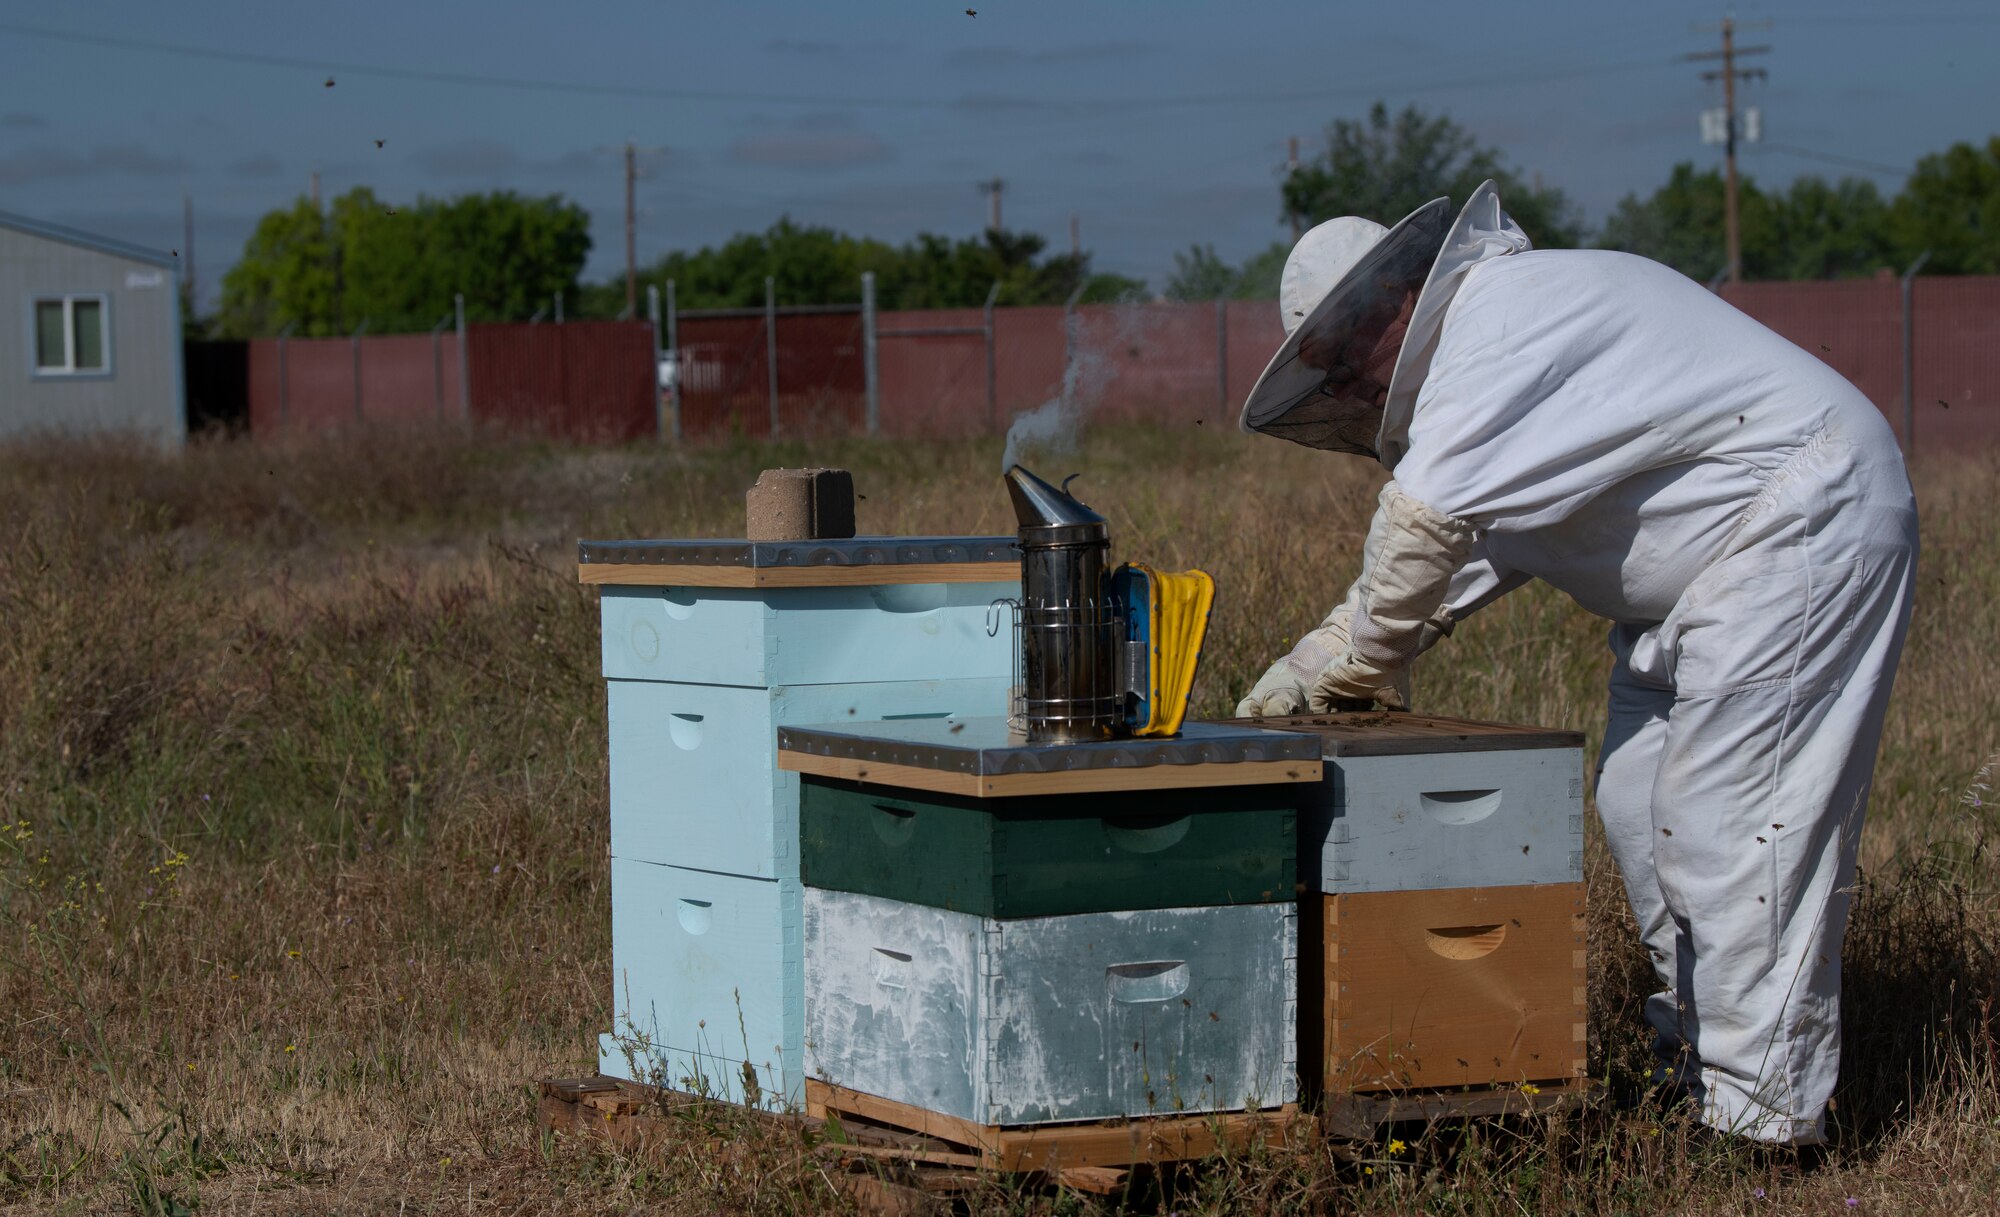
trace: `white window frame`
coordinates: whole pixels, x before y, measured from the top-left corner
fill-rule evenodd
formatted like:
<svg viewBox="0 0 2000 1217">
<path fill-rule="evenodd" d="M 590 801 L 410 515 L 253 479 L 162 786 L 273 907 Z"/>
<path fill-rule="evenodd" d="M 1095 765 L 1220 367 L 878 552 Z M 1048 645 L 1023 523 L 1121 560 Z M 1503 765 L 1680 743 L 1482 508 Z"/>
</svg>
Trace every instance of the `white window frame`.
<svg viewBox="0 0 2000 1217">
<path fill-rule="evenodd" d="M 112 322 L 112 304 L 108 292 L 78 292 L 74 293 L 36 293 L 30 296 L 27 320 L 28 362 L 33 375 L 37 379 L 80 379 L 109 378 L 113 375 Z M 99 368 L 76 368 L 75 305 L 80 302 L 96 302 L 99 306 L 102 329 L 103 364 Z M 63 311 L 65 364 L 61 366 L 41 366 L 38 325 L 40 305 L 60 301 Z"/>
</svg>

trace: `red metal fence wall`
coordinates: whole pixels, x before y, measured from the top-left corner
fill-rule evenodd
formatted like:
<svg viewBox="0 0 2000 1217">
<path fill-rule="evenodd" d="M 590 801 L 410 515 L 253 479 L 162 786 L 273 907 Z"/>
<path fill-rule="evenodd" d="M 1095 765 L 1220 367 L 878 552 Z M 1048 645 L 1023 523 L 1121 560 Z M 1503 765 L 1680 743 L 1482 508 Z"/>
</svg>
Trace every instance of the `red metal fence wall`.
<svg viewBox="0 0 2000 1217">
<path fill-rule="evenodd" d="M 771 396 L 766 321 L 762 316 L 682 317 L 678 322 L 682 436 L 693 441 L 736 436 L 769 437 L 774 424 L 785 437 L 862 431 L 865 424 L 865 372 L 862 349 L 862 322 L 860 312 L 818 312 L 800 315 L 781 312 L 777 319 L 777 395 L 775 410 Z"/>
<path fill-rule="evenodd" d="M 1919 277 L 1912 285 L 1916 451 L 1938 453 L 2000 441 L 2000 277 Z M 1823 360 L 1858 386 L 1884 413 L 1903 439 L 1903 315 L 1900 283 L 1892 278 L 1833 282 L 1753 283 L 1724 289 L 1723 295 L 1739 308 Z"/>
<path fill-rule="evenodd" d="M 1066 394 L 1098 420 L 1227 427 L 1282 336 L 1276 307 L 1269 301 L 1232 301 L 1220 312 L 1213 303 L 1088 306 L 1068 317 L 1057 307 L 1002 308 L 994 312 L 991 394 L 983 313 L 974 309 L 889 313 L 878 318 L 879 423 L 883 435 L 945 437 L 1004 431 L 1013 417 Z M 679 320 L 682 436 L 689 441 L 772 434 L 797 437 L 864 430 L 866 401 L 862 322 L 859 312 L 781 313 L 777 325 L 778 392 L 773 410 L 764 316 L 688 316 Z M 586 442 L 616 442 L 654 435 L 658 422 L 651 326 L 628 322 L 574 322 L 561 325 L 476 325 L 468 333 L 472 415 Z M 283 384 L 276 339 L 249 344 L 249 415 L 253 432 L 459 415 L 459 366 L 455 335 L 362 337 L 358 407 L 353 343 L 347 339 L 291 340 L 283 345 Z M 1914 282 L 1916 444 L 1925 453 L 2000 442 L 2000 277 L 1937 277 Z M 1903 324 L 1900 284 L 1893 280 L 1745 284 L 1725 291 L 1726 299 L 1847 376 L 1902 430 Z"/>
<path fill-rule="evenodd" d="M 656 434 L 659 407 L 654 388 L 657 376 L 652 327 L 641 322 L 589 321 L 560 324 L 493 324 L 468 327 L 472 417 L 509 424 L 581 442 L 620 442 Z"/>
<path fill-rule="evenodd" d="M 654 435 L 658 422 L 652 328 L 644 323 L 578 322 L 560 325 L 484 324 L 468 327 L 465 355 L 471 388 L 470 413 L 473 418 L 509 423 L 584 442 L 615 442 Z M 378 335 L 359 338 L 261 339 L 249 343 L 248 414 L 254 436 L 366 423 L 419 421 L 462 416 L 459 347 L 455 333 L 435 335 Z"/>
</svg>

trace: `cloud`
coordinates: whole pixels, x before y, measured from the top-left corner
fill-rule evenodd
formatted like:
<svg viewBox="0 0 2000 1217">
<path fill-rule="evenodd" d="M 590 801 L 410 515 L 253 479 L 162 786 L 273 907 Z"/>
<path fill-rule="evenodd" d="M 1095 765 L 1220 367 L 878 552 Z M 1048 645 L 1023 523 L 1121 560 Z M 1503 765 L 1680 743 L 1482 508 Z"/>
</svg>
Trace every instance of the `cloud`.
<svg viewBox="0 0 2000 1217">
<path fill-rule="evenodd" d="M 277 176 L 282 170 L 282 164 L 276 156 L 268 153 L 256 153 L 239 158 L 228 165 L 228 171 L 234 176 L 257 178 Z"/>
<path fill-rule="evenodd" d="M 478 138 L 470 138 L 459 141 L 422 148 L 412 155 L 411 160 L 420 169 L 435 176 L 462 178 L 490 178 L 506 174 L 520 166 L 521 157 L 513 147 L 496 141 Z"/>
<path fill-rule="evenodd" d="M 988 46 L 963 47 L 951 52 L 945 57 L 946 66 L 990 70 L 1042 65 L 1093 64 L 1144 57 L 1157 50 L 1157 44 L 1141 41 L 1105 41 L 1068 47 L 1033 50 Z"/>
<path fill-rule="evenodd" d="M 13 131 L 36 131 L 48 129 L 52 125 L 49 119 L 41 115 L 27 112 L 9 112 L 0 115 L 0 130 Z"/>
<path fill-rule="evenodd" d="M 0 158 L 0 186 L 15 186 L 41 181 L 121 174 L 144 176 L 168 175 L 185 171 L 189 165 L 183 158 L 159 155 L 138 144 L 97 146 L 84 154 L 52 146 L 32 147 Z"/>
<path fill-rule="evenodd" d="M 802 115 L 783 128 L 756 131 L 738 138 L 729 148 L 729 159 L 740 164 L 816 170 L 834 170 L 891 161 L 892 151 L 877 135 L 859 128 L 852 116 L 828 111 Z"/>
</svg>

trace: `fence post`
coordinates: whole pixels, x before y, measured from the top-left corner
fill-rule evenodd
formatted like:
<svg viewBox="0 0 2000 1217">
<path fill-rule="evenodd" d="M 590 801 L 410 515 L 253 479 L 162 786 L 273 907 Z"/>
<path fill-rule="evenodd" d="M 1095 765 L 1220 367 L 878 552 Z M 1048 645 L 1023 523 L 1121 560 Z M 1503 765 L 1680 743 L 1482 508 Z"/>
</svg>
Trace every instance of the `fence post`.
<svg viewBox="0 0 2000 1217">
<path fill-rule="evenodd" d="M 1216 301 L 1217 349 L 1217 404 L 1220 417 L 1226 417 L 1229 409 L 1228 392 L 1228 334 L 1227 299 L 1219 297 Z"/>
<path fill-rule="evenodd" d="M 989 433 L 997 431 L 997 373 L 995 307 L 1001 288 L 1001 281 L 995 280 L 983 305 L 983 324 L 986 359 L 986 383 L 988 426 Z"/>
<path fill-rule="evenodd" d="M 357 424 L 363 422 L 362 367 L 362 354 L 361 339 L 367 330 L 369 323 L 365 318 L 351 336 L 352 368 L 352 383 L 354 418 Z"/>
<path fill-rule="evenodd" d="M 769 428 L 771 437 L 776 438 L 780 432 L 779 407 L 778 349 L 775 331 L 776 313 L 774 277 L 765 276 L 765 326 L 769 405 Z"/>
<path fill-rule="evenodd" d="M 297 322 L 288 322 L 277 335 L 277 351 L 279 386 L 280 431 L 286 433 L 289 429 L 288 375 L 287 362 L 287 343 Z"/>
<path fill-rule="evenodd" d="M 554 293 L 554 322 L 559 325 L 564 323 L 564 293 L 559 290 Z"/>
<path fill-rule="evenodd" d="M 874 272 L 865 272 L 861 275 L 864 371 L 866 401 L 865 428 L 868 435 L 877 435 L 879 430 L 879 398 L 876 284 Z"/>
<path fill-rule="evenodd" d="M 665 430 L 664 408 L 661 391 L 660 374 L 661 301 L 658 286 L 647 285 L 647 317 L 651 332 L 651 357 L 652 375 L 655 385 L 653 400 L 655 416 L 655 436 L 656 442 L 664 438 Z"/>
<path fill-rule="evenodd" d="M 458 386 L 460 415 L 462 421 L 470 420 L 469 361 L 464 297 L 462 292 L 454 295 L 454 312 L 457 346 L 459 382 Z"/>
<path fill-rule="evenodd" d="M 1931 255 L 1931 250 L 1924 250 L 1901 276 L 1901 296 L 1903 327 L 1903 438 L 1906 460 L 1915 458 L 1913 278 Z"/>
<path fill-rule="evenodd" d="M 443 407 L 442 380 L 442 349 L 441 336 L 443 329 L 453 321 L 453 314 L 448 313 L 435 324 L 430 332 L 433 350 L 434 394 L 434 418 L 441 419 Z"/>
<path fill-rule="evenodd" d="M 674 375 L 670 395 L 672 411 L 671 428 L 672 438 L 678 442 L 683 436 L 682 407 L 682 385 L 686 368 L 678 340 L 678 314 L 676 296 L 676 280 L 668 279 L 666 285 L 666 309 L 667 345 L 674 358 Z"/>
</svg>

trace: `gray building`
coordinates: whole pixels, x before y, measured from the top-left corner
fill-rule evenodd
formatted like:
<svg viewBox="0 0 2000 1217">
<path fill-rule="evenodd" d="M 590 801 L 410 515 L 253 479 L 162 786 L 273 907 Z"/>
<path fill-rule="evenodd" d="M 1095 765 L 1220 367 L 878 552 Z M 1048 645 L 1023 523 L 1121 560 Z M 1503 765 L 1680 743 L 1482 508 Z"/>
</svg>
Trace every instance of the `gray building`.
<svg viewBox="0 0 2000 1217">
<path fill-rule="evenodd" d="M 0 439 L 38 432 L 127 432 L 177 446 L 187 437 L 178 271 L 174 256 L 0 211 Z"/>
</svg>

